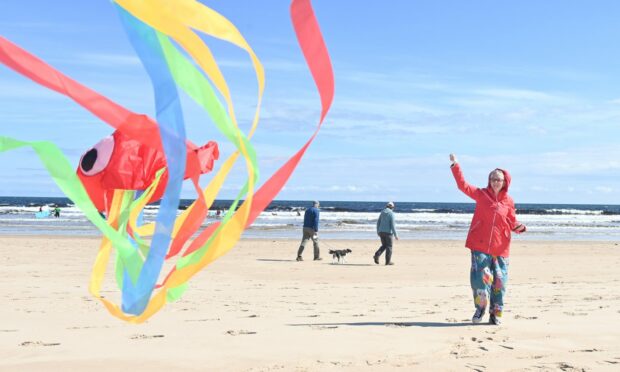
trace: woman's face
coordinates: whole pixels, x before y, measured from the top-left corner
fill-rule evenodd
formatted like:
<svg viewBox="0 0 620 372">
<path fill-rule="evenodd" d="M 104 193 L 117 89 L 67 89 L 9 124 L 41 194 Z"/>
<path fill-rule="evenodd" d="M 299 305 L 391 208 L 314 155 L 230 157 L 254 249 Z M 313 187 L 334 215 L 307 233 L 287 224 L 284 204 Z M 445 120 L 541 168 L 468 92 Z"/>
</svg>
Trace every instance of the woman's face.
<svg viewBox="0 0 620 372">
<path fill-rule="evenodd" d="M 497 195 L 503 187 L 504 185 L 504 176 L 502 172 L 500 171 L 495 171 L 491 173 L 489 178 L 489 182 L 495 194 Z"/>
</svg>

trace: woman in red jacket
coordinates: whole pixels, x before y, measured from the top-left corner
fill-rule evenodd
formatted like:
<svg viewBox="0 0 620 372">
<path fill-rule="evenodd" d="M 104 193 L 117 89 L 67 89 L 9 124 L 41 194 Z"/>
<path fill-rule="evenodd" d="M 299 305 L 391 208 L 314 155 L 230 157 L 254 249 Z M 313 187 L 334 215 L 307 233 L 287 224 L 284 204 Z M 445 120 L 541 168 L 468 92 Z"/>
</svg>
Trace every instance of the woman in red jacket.
<svg viewBox="0 0 620 372">
<path fill-rule="evenodd" d="M 489 301 L 490 323 L 499 326 L 503 308 L 503 300 L 506 288 L 509 251 L 512 232 L 521 233 L 525 231 L 526 227 L 517 221 L 516 216 L 514 202 L 508 193 L 511 177 L 507 171 L 500 169 L 495 169 L 489 174 L 488 185 L 484 188 L 475 187 L 466 182 L 456 158 L 455 154 L 450 154 L 451 169 L 459 190 L 477 202 L 465 245 L 471 250 L 471 264 L 470 279 L 476 310 L 472 319 L 473 323 L 480 323 L 484 315 Z"/>
</svg>

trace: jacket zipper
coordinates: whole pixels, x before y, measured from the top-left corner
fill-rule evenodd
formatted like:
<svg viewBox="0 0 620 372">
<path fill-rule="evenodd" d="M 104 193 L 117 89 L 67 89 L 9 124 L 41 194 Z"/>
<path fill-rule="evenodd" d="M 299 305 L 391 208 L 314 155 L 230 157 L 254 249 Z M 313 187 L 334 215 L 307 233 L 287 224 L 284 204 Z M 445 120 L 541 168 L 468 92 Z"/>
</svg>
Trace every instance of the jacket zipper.
<svg viewBox="0 0 620 372">
<path fill-rule="evenodd" d="M 492 226 L 490 233 L 489 241 L 487 250 L 489 254 L 491 245 L 492 237 L 494 231 L 495 221 L 497 213 L 497 212 L 495 209 L 493 217 Z M 495 200 L 496 204 L 498 202 L 497 197 L 497 195 L 495 195 Z"/>
</svg>

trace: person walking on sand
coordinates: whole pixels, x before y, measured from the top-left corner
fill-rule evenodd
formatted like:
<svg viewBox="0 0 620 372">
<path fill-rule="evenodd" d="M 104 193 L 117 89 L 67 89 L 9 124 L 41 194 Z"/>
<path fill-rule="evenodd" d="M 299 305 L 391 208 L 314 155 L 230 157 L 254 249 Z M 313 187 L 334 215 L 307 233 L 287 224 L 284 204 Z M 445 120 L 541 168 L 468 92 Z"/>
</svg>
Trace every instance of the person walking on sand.
<svg viewBox="0 0 620 372">
<path fill-rule="evenodd" d="M 394 265 L 394 262 L 391 260 L 392 256 L 393 237 L 398 241 L 398 237 L 395 226 L 395 220 L 393 210 L 395 206 L 393 202 L 388 202 L 378 218 L 376 226 L 378 236 L 380 237 L 381 243 L 380 247 L 376 252 L 373 257 L 375 264 L 379 264 L 379 259 L 383 252 L 386 251 L 385 261 L 385 265 Z"/>
<path fill-rule="evenodd" d="M 466 182 L 455 154 L 450 154 L 451 168 L 458 189 L 477 202 L 466 241 L 465 246 L 471 250 L 471 259 L 470 282 L 474 298 L 475 312 L 472 318 L 472 323 L 480 323 L 485 314 L 487 305 L 489 303 L 489 324 L 500 325 L 504 306 L 504 299 L 508 275 L 509 254 L 511 238 L 511 232 L 520 233 L 527 231 L 525 225 L 517 221 L 514 201 L 508 194 L 508 190 L 511 180 L 510 174 L 505 170 L 497 168 L 490 172 L 487 186 L 483 188 L 473 186 Z"/>
<path fill-rule="evenodd" d="M 313 201 L 313 206 L 306 209 L 304 216 L 304 221 L 302 235 L 302 240 L 298 250 L 296 261 L 303 261 L 302 254 L 307 243 L 312 239 L 314 250 L 314 261 L 323 260 L 320 256 L 318 233 L 318 229 L 320 210 L 319 212 L 320 203 L 317 201 Z"/>
</svg>

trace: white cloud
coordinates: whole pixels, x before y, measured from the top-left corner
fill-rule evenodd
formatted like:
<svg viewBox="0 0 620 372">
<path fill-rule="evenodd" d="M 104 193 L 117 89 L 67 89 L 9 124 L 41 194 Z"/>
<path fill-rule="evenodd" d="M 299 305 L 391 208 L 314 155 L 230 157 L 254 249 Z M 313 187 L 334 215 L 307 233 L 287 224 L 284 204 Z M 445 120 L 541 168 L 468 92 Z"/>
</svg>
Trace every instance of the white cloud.
<svg viewBox="0 0 620 372">
<path fill-rule="evenodd" d="M 376 98 L 371 99 L 347 99 L 349 100 L 339 99 L 336 100 L 334 109 L 362 114 L 371 114 L 374 116 L 378 115 L 404 119 L 410 115 L 423 113 L 426 114 L 438 115 L 447 114 L 446 111 L 431 106 L 419 104 L 412 100 L 395 100 Z"/>
<path fill-rule="evenodd" d="M 334 185 L 330 187 L 329 188 L 330 191 L 339 192 L 357 192 L 357 193 L 366 191 L 365 190 L 365 188 L 354 185 L 343 185 L 345 186 L 338 185 Z"/>
<path fill-rule="evenodd" d="M 611 187 L 601 186 L 597 186 L 599 187 L 595 187 L 595 191 L 600 192 L 606 193 L 610 193 L 614 191 L 615 190 Z"/>
<path fill-rule="evenodd" d="M 531 90 L 503 88 L 484 88 L 482 89 L 474 89 L 471 93 L 475 95 L 490 97 L 498 99 L 523 100 L 546 101 L 556 101 L 560 98 L 547 93 Z"/>
<path fill-rule="evenodd" d="M 72 63 L 82 64 L 92 66 L 119 67 L 130 66 L 134 67 L 137 66 L 141 66 L 141 61 L 137 55 L 131 55 L 103 53 L 82 53 L 76 55 L 71 59 Z"/>
<path fill-rule="evenodd" d="M 3 101 L 25 99 L 38 99 L 65 100 L 67 99 L 55 92 L 53 92 L 45 88 L 28 81 L 20 77 L 20 81 L 13 82 L 3 78 L 0 76 L 2 83 L 2 89 L 0 89 L 0 97 Z M 12 102 L 11 105 L 15 105 Z"/>
<path fill-rule="evenodd" d="M 548 188 L 540 186 L 535 185 L 531 185 L 533 186 L 530 186 L 530 190 L 536 192 L 548 192 L 549 190 Z"/>
<path fill-rule="evenodd" d="M 264 69 L 269 72 L 303 72 L 309 70 L 305 64 L 282 59 L 272 59 L 268 60 L 262 59 L 260 61 Z M 253 67 L 251 59 L 249 56 L 245 59 L 241 58 L 237 59 L 216 59 L 219 66 L 225 68 L 240 69 L 252 71 Z"/>
</svg>

